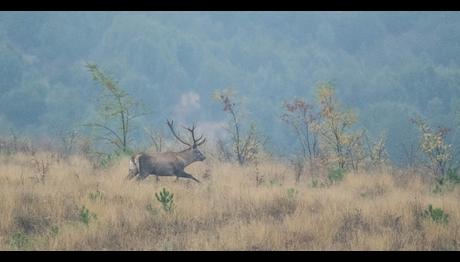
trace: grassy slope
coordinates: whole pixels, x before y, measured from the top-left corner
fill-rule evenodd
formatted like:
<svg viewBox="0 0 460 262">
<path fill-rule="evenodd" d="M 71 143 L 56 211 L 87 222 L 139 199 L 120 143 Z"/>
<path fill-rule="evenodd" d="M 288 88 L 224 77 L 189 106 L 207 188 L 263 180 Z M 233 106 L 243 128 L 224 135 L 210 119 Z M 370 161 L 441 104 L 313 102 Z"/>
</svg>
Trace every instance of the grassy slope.
<svg viewBox="0 0 460 262">
<path fill-rule="evenodd" d="M 34 159 L 51 162 L 43 183 L 34 178 L 40 173 L 31 155 L 18 155 L 0 158 L 0 249 L 53 250 L 400 250 L 458 250 L 460 246 L 460 192 L 458 188 L 443 194 L 432 194 L 433 187 L 418 176 L 387 171 L 376 174 L 348 174 L 342 182 L 328 187 L 311 187 L 310 179 L 303 179 L 299 184 L 294 184 L 294 171 L 289 167 L 273 161 L 262 161 L 258 168 L 265 182 L 256 187 L 255 167 L 242 168 L 235 165 L 210 161 L 191 165 L 187 170 L 201 180 L 201 184 L 182 179 L 177 182 L 172 178 L 161 178 L 159 183 L 150 178 L 141 183 L 125 181 L 128 160 L 124 159 L 110 169 L 96 170 L 82 157 L 75 157 L 57 162 L 46 153 L 39 153 Z M 163 211 L 154 194 L 164 187 L 174 193 L 175 209 L 171 215 Z M 449 216 L 448 224 L 435 223 L 420 214 L 430 204 L 443 209 Z M 84 205 L 89 211 L 90 221 L 85 225 L 81 212 Z M 149 203 L 153 208 L 148 210 Z"/>
</svg>

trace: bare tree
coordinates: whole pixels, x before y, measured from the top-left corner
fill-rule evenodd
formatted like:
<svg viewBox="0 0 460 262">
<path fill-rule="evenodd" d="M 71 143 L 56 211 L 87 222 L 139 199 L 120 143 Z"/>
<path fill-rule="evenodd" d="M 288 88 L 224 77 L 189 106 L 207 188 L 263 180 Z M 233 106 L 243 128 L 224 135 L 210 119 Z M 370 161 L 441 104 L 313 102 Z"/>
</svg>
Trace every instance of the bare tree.
<svg viewBox="0 0 460 262">
<path fill-rule="evenodd" d="M 367 154 L 369 157 L 370 163 L 374 168 L 378 168 L 385 164 L 389 161 L 388 152 L 387 152 L 385 144 L 386 140 L 386 134 L 382 133 L 378 138 L 372 141 L 371 140 L 367 134 L 364 135 L 364 139 L 367 147 L 368 152 Z"/>
<path fill-rule="evenodd" d="M 156 152 L 162 152 L 162 151 L 164 144 L 164 136 L 162 132 L 158 130 L 151 128 L 144 128 L 145 133 L 146 133 L 149 138 L 151 142 L 151 144 L 154 148 Z"/>
<path fill-rule="evenodd" d="M 238 106 L 235 100 L 235 96 L 233 90 L 223 90 L 216 92 L 214 97 L 217 101 L 222 103 L 224 107 L 222 111 L 229 113 L 231 117 L 230 124 L 230 129 L 227 129 L 231 136 L 231 140 L 234 151 L 235 156 L 239 164 L 243 165 L 255 159 L 255 158 L 263 144 L 265 139 L 258 133 L 256 127 L 254 123 L 251 124 L 247 132 L 243 133 L 242 126 L 240 120 L 240 115 L 238 112 Z"/>
<path fill-rule="evenodd" d="M 320 155 L 318 136 L 318 132 L 317 132 L 319 125 L 320 117 L 319 113 L 315 112 L 313 105 L 308 103 L 301 99 L 296 99 L 291 102 L 285 102 L 283 106 L 284 111 L 281 118 L 289 127 L 293 129 L 300 144 L 301 148 L 301 156 L 293 160 L 296 172 L 296 181 L 300 181 L 300 175 L 303 173 L 305 164 L 308 160 L 310 171 L 313 168 L 314 162 Z"/>
</svg>

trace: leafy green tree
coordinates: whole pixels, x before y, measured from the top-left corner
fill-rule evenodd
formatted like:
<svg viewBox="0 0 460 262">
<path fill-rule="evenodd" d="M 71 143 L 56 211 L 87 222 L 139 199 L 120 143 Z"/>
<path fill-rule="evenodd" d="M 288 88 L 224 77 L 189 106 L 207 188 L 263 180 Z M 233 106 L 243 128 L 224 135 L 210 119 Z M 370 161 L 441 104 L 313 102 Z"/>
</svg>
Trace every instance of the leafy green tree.
<svg viewBox="0 0 460 262">
<path fill-rule="evenodd" d="M 131 130 L 133 129 L 132 120 L 144 114 L 139 110 L 140 104 L 134 101 L 132 97 L 128 93 L 118 86 L 118 84 L 112 77 L 101 71 L 97 65 L 88 63 L 86 66 L 92 75 L 94 80 L 102 86 L 103 92 L 100 101 L 99 112 L 103 118 L 104 122 L 97 122 L 88 124 L 88 125 L 104 131 L 102 135 L 97 138 L 99 138 L 106 141 L 115 146 L 116 149 L 124 153 L 128 153 L 131 150 L 129 146 Z"/>
</svg>

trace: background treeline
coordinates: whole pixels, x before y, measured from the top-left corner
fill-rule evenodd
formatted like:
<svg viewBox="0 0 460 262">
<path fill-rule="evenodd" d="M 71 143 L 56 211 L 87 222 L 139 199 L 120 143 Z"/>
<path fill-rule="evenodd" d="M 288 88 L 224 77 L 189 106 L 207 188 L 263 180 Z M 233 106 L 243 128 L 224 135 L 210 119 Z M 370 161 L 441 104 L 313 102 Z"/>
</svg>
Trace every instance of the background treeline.
<svg viewBox="0 0 460 262">
<path fill-rule="evenodd" d="M 186 123 L 197 122 L 208 127 L 208 132 L 220 123 L 228 123 L 221 104 L 212 99 L 215 91 L 230 87 L 242 98 L 242 109 L 266 139 L 264 146 L 275 154 L 291 154 L 299 151 L 297 136 L 283 121 L 286 105 L 296 99 L 304 99 L 308 104 L 317 101 L 316 87 L 325 81 L 334 86 L 341 104 L 354 110 L 358 120 L 353 128 L 357 130 L 364 129 L 369 137 L 378 138 L 383 134 L 389 158 L 396 165 L 410 164 L 414 157 L 412 153 L 420 143 L 420 132 L 411 119 L 419 117 L 428 121 L 429 126 L 450 128 L 444 139 L 453 146 L 452 152 L 458 152 L 460 136 L 457 132 L 460 120 L 460 14 L 456 12 L 0 12 L 0 131 L 3 135 L 54 136 L 75 130 L 90 132 L 81 125 L 98 122 L 101 89 L 88 71 L 87 62 L 95 63 L 114 78 L 131 97 L 144 105 L 144 113 L 133 121 L 143 127 L 132 130 L 133 143 L 141 147 L 149 136 L 147 130 L 164 128 L 167 116 Z"/>
</svg>

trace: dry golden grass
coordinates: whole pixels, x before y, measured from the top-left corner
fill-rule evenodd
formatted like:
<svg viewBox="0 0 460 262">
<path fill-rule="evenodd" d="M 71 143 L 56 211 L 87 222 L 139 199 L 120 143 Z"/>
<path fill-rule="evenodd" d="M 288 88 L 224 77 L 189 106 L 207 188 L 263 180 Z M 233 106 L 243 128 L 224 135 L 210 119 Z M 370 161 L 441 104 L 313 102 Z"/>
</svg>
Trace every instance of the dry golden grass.
<svg viewBox="0 0 460 262">
<path fill-rule="evenodd" d="M 273 161 L 261 161 L 257 171 L 254 166 L 244 167 L 211 161 L 192 164 L 187 170 L 201 180 L 201 184 L 185 179 L 163 178 L 157 183 L 153 177 L 142 182 L 126 181 L 128 158 L 123 159 L 110 169 L 96 170 L 82 157 L 77 156 L 58 161 L 46 153 L 37 153 L 35 157 L 28 155 L 0 156 L 0 250 L 255 250 L 458 250 L 460 246 L 460 190 L 456 188 L 446 193 L 433 193 L 433 186 L 419 176 L 387 171 L 374 174 L 347 174 L 343 182 L 327 187 L 312 187 L 310 178 L 304 177 L 296 185 L 294 171 L 289 166 Z M 175 208 L 172 213 L 166 213 L 153 195 L 164 187 L 174 193 Z M 420 215 L 429 204 L 443 209 L 449 216 L 448 224 L 437 223 Z M 97 217 L 91 217 L 86 225 L 81 214 L 83 206 Z M 39 174 L 44 171 L 37 163 L 45 164 L 50 163 L 44 177 Z M 258 171 L 264 182 L 257 186 L 255 176 Z"/>
</svg>

